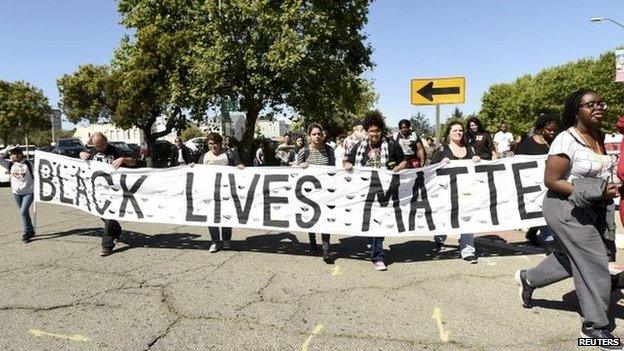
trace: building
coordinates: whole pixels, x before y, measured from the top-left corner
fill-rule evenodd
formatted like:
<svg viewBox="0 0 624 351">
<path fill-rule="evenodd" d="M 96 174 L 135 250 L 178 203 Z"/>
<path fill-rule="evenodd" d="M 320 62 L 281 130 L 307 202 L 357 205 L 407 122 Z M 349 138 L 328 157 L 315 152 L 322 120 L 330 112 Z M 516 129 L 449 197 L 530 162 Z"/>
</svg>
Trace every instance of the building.
<svg viewBox="0 0 624 351">
<path fill-rule="evenodd" d="M 222 132 L 222 120 L 221 116 L 217 116 L 209 118 L 203 123 L 199 127 L 202 132 L 207 133 L 214 132 L 219 134 L 224 135 L 234 136 L 238 141 L 242 140 L 244 134 L 246 117 L 245 113 L 241 112 L 230 112 L 230 120 L 225 122 L 225 133 Z"/>
<path fill-rule="evenodd" d="M 105 124 L 92 124 L 84 126 L 77 126 L 73 136 L 80 139 L 85 145 L 89 144 L 90 137 L 96 132 L 100 132 L 105 135 L 109 141 L 122 141 L 128 143 L 132 143 L 141 145 L 145 140 L 145 136 L 142 130 L 136 127 L 126 130 L 117 127 L 112 124 L 109 123 Z M 156 122 L 152 125 L 151 132 L 154 133 L 165 130 L 167 118 L 163 116 L 157 118 Z M 178 134 L 174 129 L 170 133 L 158 139 L 165 140 L 173 143 Z"/>
<path fill-rule="evenodd" d="M 133 143 L 141 145 L 145 140 L 143 131 L 137 128 L 134 128 L 127 130 L 120 129 L 111 124 L 92 124 L 85 126 L 77 126 L 75 131 L 73 137 L 78 138 L 86 145 L 90 143 L 90 139 L 93 134 L 100 131 L 109 141 L 123 141 L 127 143 Z"/>
<path fill-rule="evenodd" d="M 290 125 L 284 121 L 280 120 L 275 120 L 271 121 L 265 120 L 258 120 L 256 123 L 256 136 L 263 136 L 267 138 L 278 140 L 282 138 L 282 136 L 290 131 Z"/>
</svg>

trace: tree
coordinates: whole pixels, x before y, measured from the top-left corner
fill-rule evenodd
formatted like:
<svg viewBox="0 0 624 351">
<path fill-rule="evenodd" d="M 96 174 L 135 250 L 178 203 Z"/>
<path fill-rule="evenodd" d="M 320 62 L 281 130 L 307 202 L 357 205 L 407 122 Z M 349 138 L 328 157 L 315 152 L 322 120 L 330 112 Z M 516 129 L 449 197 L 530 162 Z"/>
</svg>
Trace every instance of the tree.
<svg viewBox="0 0 624 351">
<path fill-rule="evenodd" d="M 249 162 L 253 156 L 252 145 L 256 121 L 262 111 L 280 110 L 287 106 L 291 107 L 299 114 L 305 117 L 306 123 L 319 122 L 326 124 L 332 130 L 342 128 L 340 123 L 354 114 L 366 91 L 365 84 L 360 76 L 364 71 L 373 66 L 370 60 L 371 48 L 363 42 L 367 37 L 361 32 L 367 20 L 369 0 L 304 1 L 300 0 L 268 1 L 264 0 L 190 1 L 196 14 L 189 23 L 194 38 L 192 54 L 187 57 L 190 67 L 193 105 L 204 109 L 211 104 L 218 103 L 218 97 L 224 95 L 237 102 L 246 113 L 246 125 L 241 147 L 242 157 Z M 155 2 L 135 0 L 146 7 Z"/>
<path fill-rule="evenodd" d="M 410 123 L 412 130 L 422 137 L 427 136 L 433 134 L 434 130 L 429 121 L 426 115 L 419 111 L 410 118 Z"/>
<path fill-rule="evenodd" d="M 0 134 L 5 144 L 18 142 L 21 143 L 25 135 L 31 132 L 44 129 L 51 128 L 50 116 L 52 112 L 47 99 L 41 89 L 37 88 L 26 82 L 18 81 L 13 83 L 0 80 Z"/>
<path fill-rule="evenodd" d="M 609 109 L 606 120 L 601 124 L 606 131 L 614 131 L 616 118 L 624 113 L 624 84 L 614 81 L 615 56 L 613 51 L 609 51 L 596 58 L 584 59 L 545 69 L 534 75 L 527 75 L 520 77 L 512 83 L 492 85 L 483 95 L 480 115 L 485 126 L 490 130 L 496 130 L 501 122 L 506 122 L 513 134 L 520 134 L 528 132 L 540 112 L 546 110 L 561 114 L 567 95 L 581 88 L 589 88 L 597 91 L 603 100 L 609 103 Z"/>
<path fill-rule="evenodd" d="M 198 137 L 202 137 L 206 135 L 197 127 L 192 125 L 190 126 L 189 126 L 184 130 L 180 133 L 180 137 L 185 141 Z"/>
</svg>

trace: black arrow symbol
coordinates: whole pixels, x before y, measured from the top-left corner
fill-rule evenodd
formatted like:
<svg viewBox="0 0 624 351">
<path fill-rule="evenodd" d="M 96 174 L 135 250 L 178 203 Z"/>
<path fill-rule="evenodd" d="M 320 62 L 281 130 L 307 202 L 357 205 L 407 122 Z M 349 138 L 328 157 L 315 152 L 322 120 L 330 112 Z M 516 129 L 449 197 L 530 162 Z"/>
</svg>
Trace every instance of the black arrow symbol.
<svg viewBox="0 0 624 351">
<path fill-rule="evenodd" d="M 434 81 L 431 81 L 416 92 L 430 101 L 433 101 L 433 95 L 439 95 L 460 94 L 460 87 L 455 87 L 433 88 Z"/>
</svg>

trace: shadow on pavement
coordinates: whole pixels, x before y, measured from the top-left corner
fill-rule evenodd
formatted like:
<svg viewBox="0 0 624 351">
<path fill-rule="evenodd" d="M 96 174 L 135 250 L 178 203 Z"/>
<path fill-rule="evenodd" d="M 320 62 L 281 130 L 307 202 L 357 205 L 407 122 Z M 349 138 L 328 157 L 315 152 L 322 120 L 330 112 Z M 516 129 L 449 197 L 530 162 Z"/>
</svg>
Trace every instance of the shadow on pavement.
<svg viewBox="0 0 624 351">
<path fill-rule="evenodd" d="M 319 254 L 310 252 L 308 241 L 300 242 L 294 234 L 287 232 L 249 236 L 243 240 L 234 239 L 231 243 L 231 250 L 236 251 L 308 256 L 320 256 L 321 247 L 318 245 Z M 122 242 L 128 246 L 118 247 L 114 252 L 123 252 L 137 247 L 150 248 L 184 249 L 207 250 L 210 244 L 209 240 L 200 240 L 201 235 L 189 233 L 166 233 L 150 235 L 132 231 L 124 230 L 122 236 Z M 457 245 L 445 245 L 440 253 L 434 253 L 434 244 L 432 240 L 424 240 L 420 239 L 386 245 L 386 264 L 405 262 L 412 262 L 453 259 L 461 259 Z M 331 236 L 331 249 L 334 260 L 345 259 L 370 260 L 370 252 L 366 245 L 370 239 L 366 237 L 355 237 Z M 515 244 L 505 243 L 505 248 L 498 245 L 484 245 L 483 237 L 479 237 L 476 243 L 478 257 L 511 256 L 522 254 Z M 40 235 L 35 236 L 34 241 L 60 238 L 68 236 L 78 236 L 101 237 L 103 228 L 99 227 L 76 229 L 63 232 Z M 497 237 L 487 236 L 488 240 L 497 239 L 504 240 Z M 542 253 L 541 249 L 533 248 L 538 253 Z M 317 235 L 317 241 L 320 245 L 320 235 Z"/>
</svg>

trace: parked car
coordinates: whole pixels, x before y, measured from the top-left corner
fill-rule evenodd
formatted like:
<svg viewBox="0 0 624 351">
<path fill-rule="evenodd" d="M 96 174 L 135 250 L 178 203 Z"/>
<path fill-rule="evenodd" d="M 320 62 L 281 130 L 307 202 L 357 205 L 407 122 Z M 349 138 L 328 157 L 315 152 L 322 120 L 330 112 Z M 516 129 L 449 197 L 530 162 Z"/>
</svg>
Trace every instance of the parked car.
<svg viewBox="0 0 624 351">
<path fill-rule="evenodd" d="M 37 150 L 47 152 L 53 152 L 56 147 L 51 145 L 45 145 L 47 146 L 39 147 L 38 146 Z"/>
<path fill-rule="evenodd" d="M 71 157 L 78 158 L 81 151 L 85 151 L 85 147 L 81 140 L 77 138 L 61 138 L 57 143 L 57 145 L 53 152 L 57 154 Z"/>
<path fill-rule="evenodd" d="M 109 141 L 109 144 L 113 145 L 115 148 L 123 154 L 123 156 L 130 157 L 134 157 L 132 149 L 125 142 L 121 141 Z"/>
<path fill-rule="evenodd" d="M 139 144 L 133 143 L 127 143 L 128 147 L 132 150 L 133 154 L 133 156 L 137 159 L 141 158 L 140 157 L 140 150 L 141 148 Z"/>
<path fill-rule="evenodd" d="M 9 170 L 5 169 L 4 167 L 0 167 L 0 184 L 6 184 L 10 183 L 10 175 Z M 11 155 L 7 154 L 3 156 L 6 159 L 10 159 L 10 156 Z"/>
</svg>

